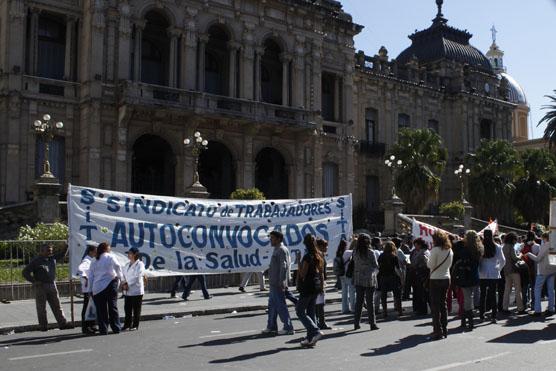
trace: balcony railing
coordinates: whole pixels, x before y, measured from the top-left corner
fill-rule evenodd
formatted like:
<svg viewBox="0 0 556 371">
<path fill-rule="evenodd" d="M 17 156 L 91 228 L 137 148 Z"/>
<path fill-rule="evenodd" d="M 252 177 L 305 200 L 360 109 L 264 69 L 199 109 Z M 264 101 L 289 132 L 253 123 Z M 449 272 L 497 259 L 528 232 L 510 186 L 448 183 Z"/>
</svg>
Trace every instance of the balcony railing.
<svg viewBox="0 0 556 371">
<path fill-rule="evenodd" d="M 124 81 L 119 87 L 120 104 L 138 104 L 144 106 L 164 106 L 171 108 L 190 111 L 211 116 L 223 116 L 240 120 L 290 125 L 299 128 L 313 128 L 314 113 L 306 110 L 243 99 L 216 95 L 211 94 L 147 84 Z"/>
<path fill-rule="evenodd" d="M 58 80 L 34 76 L 24 75 L 23 78 L 23 90 L 25 94 L 38 95 L 45 95 L 73 100 L 77 100 L 79 95 L 79 83 L 61 80 Z"/>
<path fill-rule="evenodd" d="M 386 151 L 386 147 L 385 143 L 373 142 L 365 140 L 361 140 L 359 143 L 359 149 L 360 153 L 364 154 L 368 157 L 380 157 L 384 155 Z"/>
</svg>

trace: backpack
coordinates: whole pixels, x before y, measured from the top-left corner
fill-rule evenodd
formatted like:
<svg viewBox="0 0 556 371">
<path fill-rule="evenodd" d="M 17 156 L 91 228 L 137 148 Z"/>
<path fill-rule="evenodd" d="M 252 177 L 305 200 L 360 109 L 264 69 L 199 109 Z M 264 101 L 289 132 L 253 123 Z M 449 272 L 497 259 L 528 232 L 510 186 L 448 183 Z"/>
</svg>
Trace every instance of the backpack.
<svg viewBox="0 0 556 371">
<path fill-rule="evenodd" d="M 335 257 L 333 264 L 334 270 L 334 274 L 337 276 L 335 277 L 340 277 L 345 275 L 345 265 L 342 257 Z"/>
<path fill-rule="evenodd" d="M 452 273 L 454 281 L 456 286 L 461 287 L 469 287 L 474 286 L 472 271 L 472 263 L 471 259 L 465 258 L 457 260 L 453 267 Z"/>
</svg>

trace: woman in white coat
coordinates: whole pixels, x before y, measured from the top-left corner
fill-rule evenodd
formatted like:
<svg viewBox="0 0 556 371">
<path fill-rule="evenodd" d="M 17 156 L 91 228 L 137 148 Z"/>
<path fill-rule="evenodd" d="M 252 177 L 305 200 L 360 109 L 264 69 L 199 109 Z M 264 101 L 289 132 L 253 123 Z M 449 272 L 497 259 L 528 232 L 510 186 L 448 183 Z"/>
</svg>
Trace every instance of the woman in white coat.
<svg viewBox="0 0 556 371">
<path fill-rule="evenodd" d="M 144 293 L 144 280 L 145 268 L 144 264 L 139 258 L 139 250 L 133 246 L 127 251 L 129 262 L 124 266 L 123 271 L 124 279 L 122 285 L 122 289 L 124 290 L 125 302 L 124 306 L 125 316 L 123 330 L 137 330 L 140 321 L 142 301 Z"/>
</svg>

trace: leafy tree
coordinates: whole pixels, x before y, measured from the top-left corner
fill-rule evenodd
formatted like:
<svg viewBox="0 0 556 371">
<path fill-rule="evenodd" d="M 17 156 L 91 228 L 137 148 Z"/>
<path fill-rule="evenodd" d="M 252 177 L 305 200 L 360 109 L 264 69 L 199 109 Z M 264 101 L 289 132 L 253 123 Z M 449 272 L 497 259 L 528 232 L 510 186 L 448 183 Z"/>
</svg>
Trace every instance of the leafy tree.
<svg viewBox="0 0 556 371">
<path fill-rule="evenodd" d="M 263 193 L 258 188 L 244 189 L 239 188 L 232 192 L 230 196 L 230 199 L 239 200 L 264 200 L 266 199 Z"/>
<path fill-rule="evenodd" d="M 492 141 L 482 140 L 480 146 L 474 154 L 468 154 L 466 158 L 467 165 L 471 170 L 471 174 L 469 178 L 469 198 L 475 209 L 475 214 L 483 218 L 491 217 L 509 221 L 511 219 L 512 199 L 515 188 L 514 180 L 521 170 L 520 162 L 516 151 L 509 142 L 502 140 L 496 140 Z"/>
<path fill-rule="evenodd" d="M 464 216 L 465 209 L 463 203 L 460 201 L 452 201 L 450 202 L 441 204 L 439 208 L 439 211 L 441 215 L 443 215 L 462 220 Z"/>
<path fill-rule="evenodd" d="M 551 102 L 549 104 L 542 107 L 547 110 L 546 114 L 544 115 L 537 125 L 538 126 L 546 122 L 546 127 L 544 133 L 544 139 L 548 140 L 550 149 L 556 143 L 556 95 L 552 96 L 548 95 L 546 96 Z M 553 91 L 556 93 L 556 90 Z"/>
<path fill-rule="evenodd" d="M 522 216 L 529 224 L 535 222 L 548 223 L 550 198 L 556 193 L 556 189 L 553 185 L 556 178 L 556 158 L 548 150 L 542 149 L 530 149 L 522 153 L 520 157 L 522 162 L 523 170 L 521 177 L 516 180 L 516 188 L 515 192 L 514 205 Z"/>
<path fill-rule="evenodd" d="M 437 197 L 441 180 L 441 175 L 446 165 L 447 151 L 443 146 L 441 137 L 436 133 L 429 129 L 402 129 L 399 134 L 399 141 L 393 146 L 389 156 L 394 155 L 397 160 L 401 160 L 403 164 L 401 169 L 396 172 L 396 191 L 406 205 L 407 211 L 413 213 L 421 213 L 429 203 Z"/>
</svg>

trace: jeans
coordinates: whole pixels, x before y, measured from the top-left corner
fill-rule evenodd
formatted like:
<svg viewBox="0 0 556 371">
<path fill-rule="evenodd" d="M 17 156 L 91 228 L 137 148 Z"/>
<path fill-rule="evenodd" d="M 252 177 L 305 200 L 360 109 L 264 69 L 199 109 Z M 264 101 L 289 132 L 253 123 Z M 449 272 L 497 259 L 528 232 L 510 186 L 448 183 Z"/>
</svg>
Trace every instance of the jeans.
<svg viewBox="0 0 556 371">
<path fill-rule="evenodd" d="M 318 327 L 314 320 L 315 314 L 315 305 L 317 294 L 310 295 L 301 295 L 296 306 L 296 313 L 300 321 L 307 330 L 307 339 L 311 340 L 319 331 Z"/>
<path fill-rule="evenodd" d="M 450 279 L 430 279 L 430 303 L 434 333 L 438 335 L 442 334 L 442 329 L 447 327 L 447 306 L 446 302 L 447 294 L 450 283 Z"/>
<path fill-rule="evenodd" d="M 483 316 L 485 312 L 492 309 L 492 315 L 495 319 L 497 312 L 498 306 L 496 300 L 496 290 L 498 279 L 480 279 L 480 315 Z"/>
<path fill-rule="evenodd" d="M 505 274 L 505 284 L 503 300 L 503 310 L 508 310 L 509 308 L 510 295 L 512 286 L 515 288 L 515 292 L 517 304 L 518 311 L 524 311 L 524 306 L 522 294 L 520 273 Z"/>
<path fill-rule="evenodd" d="M 47 321 L 46 303 L 47 301 L 57 321 L 59 326 L 64 326 L 67 322 L 60 304 L 58 291 L 55 283 L 49 283 L 35 282 L 33 285 L 35 292 L 36 308 L 40 330 L 46 330 L 48 322 Z"/>
<path fill-rule="evenodd" d="M 342 313 L 353 312 L 355 307 L 355 288 L 352 283 L 352 279 L 345 276 L 341 276 L 342 294 Z"/>
<path fill-rule="evenodd" d="M 125 313 L 124 328 L 138 328 L 141 314 L 141 310 L 142 302 L 143 295 L 138 295 L 136 296 L 125 296 L 124 309 Z"/>
<path fill-rule="evenodd" d="M 187 285 L 185 287 L 182 297 L 184 300 L 187 299 L 190 294 L 191 288 L 196 279 L 197 281 L 198 279 L 204 298 L 206 299 L 210 298 L 210 296 L 207 289 L 205 277 L 204 275 L 190 275 L 189 278 Z"/>
<path fill-rule="evenodd" d="M 363 306 L 363 302 L 366 301 L 368 317 L 370 326 L 376 325 L 375 319 L 374 306 L 374 293 L 375 289 L 374 287 L 370 287 L 356 286 L 356 299 L 354 319 L 354 325 L 358 326 L 360 322 Z"/>
<path fill-rule="evenodd" d="M 287 299 L 291 301 L 294 305 L 296 305 L 298 301 L 298 297 L 297 299 L 290 290 L 286 288 L 284 293 L 286 298 Z"/>
<path fill-rule="evenodd" d="M 473 310 L 474 306 L 475 293 L 476 293 L 477 286 L 473 286 L 471 287 L 466 287 L 462 288 L 463 296 L 463 301 L 464 309 L 465 311 L 469 311 Z"/>
<path fill-rule="evenodd" d="M 97 312 L 97 320 L 99 327 L 99 333 L 105 335 L 107 334 L 108 324 L 114 333 L 119 333 L 121 329 L 117 304 L 118 292 L 117 294 L 118 283 L 118 279 L 115 279 L 110 282 L 106 288 L 102 291 L 93 296 L 93 298 Z"/>
<path fill-rule="evenodd" d="M 243 275 L 240 287 L 245 288 L 247 285 L 252 275 L 255 274 L 257 277 L 259 283 L 259 287 L 260 291 L 265 289 L 265 284 L 263 272 L 245 272 Z"/>
<path fill-rule="evenodd" d="M 267 329 L 276 330 L 278 329 L 277 322 L 278 315 L 284 326 L 283 325 L 284 330 L 293 330 L 293 325 L 292 325 L 288 310 L 285 299 L 285 292 L 286 291 L 274 286 L 270 286 L 269 294 L 268 309 L 268 314 Z"/>
<path fill-rule="evenodd" d="M 548 300 L 548 310 L 554 312 L 555 310 L 555 293 L 554 289 L 555 283 L 555 274 L 549 275 L 537 275 L 536 278 L 534 292 L 534 312 L 539 313 L 542 311 L 541 306 L 541 301 L 542 289 L 545 282 L 547 286 Z"/>
</svg>

